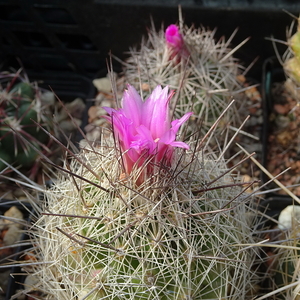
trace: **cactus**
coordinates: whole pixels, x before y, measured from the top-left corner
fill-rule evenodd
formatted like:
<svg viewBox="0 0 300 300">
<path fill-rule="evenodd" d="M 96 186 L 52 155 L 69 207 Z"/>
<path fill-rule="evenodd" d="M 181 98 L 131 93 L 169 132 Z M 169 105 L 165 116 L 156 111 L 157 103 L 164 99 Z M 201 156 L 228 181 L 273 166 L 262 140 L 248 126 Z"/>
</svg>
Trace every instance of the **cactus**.
<svg viewBox="0 0 300 300">
<path fill-rule="evenodd" d="M 300 71 L 299 67 L 300 59 L 300 38 L 299 25 L 298 25 L 296 33 L 294 33 L 291 37 L 291 34 L 289 30 L 288 37 L 288 45 L 289 47 L 286 54 L 285 53 L 284 62 L 284 68 L 287 74 L 293 78 L 299 85 L 300 83 Z"/>
<path fill-rule="evenodd" d="M 285 83 L 285 87 L 294 99 L 298 102 L 300 101 L 299 89 L 300 83 L 300 28 L 298 22 L 297 30 L 293 35 L 292 33 L 294 26 L 294 21 L 287 32 L 287 43 L 288 47 L 282 58 L 280 58 L 278 52 L 277 55 L 283 66 L 283 68 L 287 78 Z M 298 21 L 299 22 L 299 18 Z"/>
<path fill-rule="evenodd" d="M 287 234 L 285 239 L 280 245 L 276 256 L 273 273 L 273 280 L 274 284 L 273 289 L 276 296 L 275 300 L 276 299 L 281 300 L 299 300 L 300 298 L 299 273 L 299 269 L 300 247 L 299 242 L 296 241 L 299 239 L 299 235 L 294 231 Z"/>
<path fill-rule="evenodd" d="M 300 300 L 299 270 L 300 255 L 299 232 L 300 209 L 298 205 L 290 205 L 280 212 L 278 222 L 279 236 L 277 236 L 277 242 L 272 244 L 277 248 L 272 258 L 272 262 L 270 266 L 270 271 L 273 275 L 271 289 L 273 290 L 269 293 L 273 295 L 272 299 L 285 300 Z"/>
<path fill-rule="evenodd" d="M 244 92 L 247 88 L 243 84 L 245 70 L 233 55 L 246 41 L 246 40 L 233 49 L 229 48 L 235 33 L 226 41 L 224 37 L 216 42 L 215 36 L 216 30 L 208 30 L 203 27 L 197 28 L 185 26 L 181 20 L 179 27 L 171 24 L 165 31 L 161 29 L 157 32 L 153 25 L 146 38 L 142 42 L 139 49 L 130 49 L 130 58 L 123 62 L 125 81 L 131 83 L 137 88 L 141 88 L 146 94 L 152 91 L 157 84 L 168 85 L 177 92 L 177 105 L 173 107 L 175 117 L 180 116 L 192 109 L 194 122 L 189 122 L 193 132 L 201 128 L 203 133 L 207 132 L 232 100 L 235 99 L 236 104 L 230 107 L 218 127 L 219 134 L 227 127 L 239 127 L 244 119 L 249 113 L 245 107 L 246 96 Z"/>
<path fill-rule="evenodd" d="M 45 191 L 45 203 L 41 210 L 42 214 L 31 232 L 33 244 L 37 245 L 36 254 L 37 263 L 29 264 L 27 270 L 37 278 L 36 284 L 28 289 L 41 291 L 44 299 L 76 300 L 109 299 L 159 299 L 163 300 L 180 299 L 253 299 L 259 280 L 256 265 L 259 254 L 256 248 L 249 246 L 255 243 L 255 211 L 252 206 L 252 196 L 242 193 L 247 183 L 241 183 L 233 168 L 228 170 L 224 157 L 210 150 L 207 144 L 193 140 L 188 144 L 175 140 L 178 129 L 189 118 L 190 113 L 178 120 L 171 121 L 165 114 L 169 109 L 168 104 L 172 96 L 166 88 L 157 87 L 146 101 L 142 102 L 134 88 L 129 86 L 123 97 L 123 107 L 119 109 L 106 108 L 113 132 L 108 139 L 107 132 L 100 145 L 87 147 L 65 162 L 64 168 L 58 167 L 59 171 L 52 187 Z M 151 112 L 151 119 L 146 118 L 145 111 Z"/>
<path fill-rule="evenodd" d="M 28 170 L 32 168 L 36 161 L 41 151 L 47 149 L 45 146 L 49 140 L 48 136 L 37 124 L 41 124 L 46 130 L 51 131 L 51 126 L 49 120 L 49 116 L 50 112 L 48 108 L 49 104 L 41 101 L 41 91 L 33 84 L 19 74 L 7 74 L 3 73 L 2 76 L 8 82 L 6 87 L 1 90 L 0 95 L 0 155 L 3 160 L 18 167 Z M 1 160 L 0 171 L 8 166 Z M 14 79 L 10 80 L 11 76 Z"/>
</svg>

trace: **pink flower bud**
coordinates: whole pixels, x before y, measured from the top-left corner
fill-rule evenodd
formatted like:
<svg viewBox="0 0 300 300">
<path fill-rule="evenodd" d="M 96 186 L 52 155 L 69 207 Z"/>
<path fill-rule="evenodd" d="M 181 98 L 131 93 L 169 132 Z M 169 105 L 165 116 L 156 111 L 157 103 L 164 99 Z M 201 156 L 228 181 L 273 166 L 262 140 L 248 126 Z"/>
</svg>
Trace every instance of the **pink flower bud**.
<svg viewBox="0 0 300 300">
<path fill-rule="evenodd" d="M 169 26 L 168 26 L 165 32 L 165 37 L 167 45 L 170 51 L 170 59 L 176 58 L 177 64 L 182 58 L 186 59 L 189 55 L 189 51 L 187 49 L 181 34 L 180 34 L 178 26 L 177 26 L 173 24 Z"/>
<path fill-rule="evenodd" d="M 176 25 L 173 24 L 167 27 L 165 34 L 166 40 L 169 46 L 177 49 L 181 49 L 183 44 L 183 40 L 178 28 Z"/>
</svg>

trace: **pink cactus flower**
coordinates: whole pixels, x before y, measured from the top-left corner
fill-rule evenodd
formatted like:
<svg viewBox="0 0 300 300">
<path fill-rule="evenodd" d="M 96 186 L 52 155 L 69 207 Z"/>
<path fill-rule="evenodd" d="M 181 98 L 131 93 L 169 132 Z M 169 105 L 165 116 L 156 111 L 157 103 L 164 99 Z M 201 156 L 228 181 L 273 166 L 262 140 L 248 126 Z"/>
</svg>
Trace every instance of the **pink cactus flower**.
<svg viewBox="0 0 300 300">
<path fill-rule="evenodd" d="M 187 49 L 182 36 L 179 31 L 179 27 L 173 24 L 169 26 L 168 26 L 165 32 L 165 35 L 166 43 L 170 51 L 170 59 L 176 58 L 176 62 L 178 63 L 182 58 L 185 59 L 189 56 L 189 52 Z"/>
<path fill-rule="evenodd" d="M 122 108 L 118 109 L 114 109 L 107 107 L 103 107 L 109 115 L 105 118 L 112 124 L 115 137 L 117 139 L 123 154 L 123 160 L 126 174 L 130 174 L 134 166 L 139 167 L 147 162 L 147 173 L 153 169 L 153 164 L 163 163 L 170 166 L 173 156 L 175 147 L 190 149 L 186 143 L 180 141 L 176 141 L 176 135 L 181 125 L 188 120 L 192 113 L 187 113 L 181 118 L 171 122 L 169 112 L 169 101 L 175 92 L 168 92 L 168 87 L 163 88 L 158 85 L 147 99 L 144 102 L 133 86 L 129 85 L 123 95 L 122 104 Z"/>
</svg>

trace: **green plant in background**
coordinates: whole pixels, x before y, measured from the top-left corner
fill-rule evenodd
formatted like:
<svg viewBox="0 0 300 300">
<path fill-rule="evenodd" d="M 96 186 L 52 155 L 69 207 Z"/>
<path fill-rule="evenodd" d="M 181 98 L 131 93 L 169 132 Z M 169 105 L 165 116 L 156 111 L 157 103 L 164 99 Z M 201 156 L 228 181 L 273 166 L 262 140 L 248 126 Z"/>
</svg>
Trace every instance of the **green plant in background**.
<svg viewBox="0 0 300 300">
<path fill-rule="evenodd" d="M 176 117 L 180 116 L 190 110 L 194 112 L 193 118 L 194 122 L 189 122 L 193 132 L 202 128 L 202 132 L 206 132 L 228 106 L 230 102 L 234 99 L 236 103 L 228 108 L 222 122 L 218 124 L 220 134 L 227 128 L 239 127 L 244 119 L 249 113 L 246 107 L 246 99 L 244 82 L 246 71 L 233 55 L 248 40 L 246 40 L 231 50 L 230 45 L 235 33 L 226 41 L 224 37 L 218 40 L 215 39 L 216 30 L 208 30 L 203 27 L 198 28 L 185 26 L 181 20 L 178 25 L 171 25 L 165 30 L 161 29 L 157 32 L 153 26 L 148 35 L 142 42 L 139 49 L 131 49 L 129 58 L 123 63 L 126 82 L 130 82 L 137 88 L 142 90 L 144 94 L 149 94 L 157 84 L 167 85 L 177 93 L 175 104 L 172 108 Z"/>
<path fill-rule="evenodd" d="M 14 73 L 1 72 L 0 77 L 1 83 L 0 98 L 0 170 L 7 175 L 10 171 L 8 165 L 13 165 L 15 171 L 13 177 L 18 171 L 27 175 L 31 180 L 38 181 L 42 175 L 47 177 L 46 173 L 52 168 L 42 163 L 49 158 L 52 164 L 61 164 L 62 155 L 60 147 L 49 137 L 52 135 L 62 143 L 66 144 L 75 141 L 77 132 L 82 123 L 82 117 L 85 110 L 85 104 L 84 100 L 77 98 L 72 101 L 65 102 L 64 99 L 57 100 L 53 92 L 39 87 L 37 82 L 30 82 L 26 74 L 20 72 Z"/>
<path fill-rule="evenodd" d="M 242 192 L 253 183 L 243 183 L 226 165 L 223 155 L 212 152 L 204 139 L 199 143 L 194 139 L 188 144 L 178 141 L 176 136 L 180 127 L 190 118 L 191 113 L 171 122 L 169 107 L 172 95 L 167 88 L 156 87 L 144 102 L 132 86 L 128 86 L 123 96 L 122 107 L 117 109 L 105 108 L 109 115 L 107 119 L 112 124 L 113 134 L 101 140 L 101 145 L 84 149 L 65 163 L 50 189 L 45 191 L 45 206 L 40 209 L 41 215 L 31 232 L 36 251 L 37 264 L 29 262 L 27 270 L 36 279 L 34 286 L 26 286 L 27 290 L 42 291 L 40 298 L 65 300 L 102 299 L 159 299 L 163 300 L 180 299 L 253 299 L 260 279 L 257 267 L 260 257 L 256 247 L 256 211 L 253 207 L 253 197 Z"/>
<path fill-rule="evenodd" d="M 11 74 L 1 73 L 1 79 L 6 81 L 6 86 L 2 86 L 0 93 L 0 156 L 2 160 L 0 163 L 0 171 L 7 167 L 4 161 L 17 167 L 28 170 L 33 169 L 42 151 L 46 152 L 50 151 L 46 146 L 49 140 L 48 135 L 36 124 L 39 124 L 49 132 L 53 129 L 49 118 L 51 113 L 50 106 L 54 106 L 54 94 L 49 104 L 49 97 L 43 97 L 40 89 L 35 84 L 31 83 L 24 77 L 24 78 L 18 74 Z"/>
<path fill-rule="evenodd" d="M 293 27 L 292 25 L 291 28 L 288 34 L 288 44 L 289 48 L 287 54 L 286 52 L 287 57 L 285 58 L 284 67 L 284 68 L 289 75 L 293 77 L 294 80 L 298 82 L 299 85 L 300 83 L 300 40 L 299 25 L 298 25 L 296 33 L 295 32 L 292 36 L 291 34 L 291 30 Z"/>
<path fill-rule="evenodd" d="M 296 33 L 292 34 L 294 27 L 294 22 L 292 24 L 287 32 L 287 42 L 288 48 L 281 59 L 277 53 L 277 55 L 283 66 L 283 68 L 287 77 L 285 84 L 286 88 L 293 97 L 299 102 L 300 100 L 299 90 L 300 82 L 300 37 L 299 24 L 298 24 Z"/>
</svg>

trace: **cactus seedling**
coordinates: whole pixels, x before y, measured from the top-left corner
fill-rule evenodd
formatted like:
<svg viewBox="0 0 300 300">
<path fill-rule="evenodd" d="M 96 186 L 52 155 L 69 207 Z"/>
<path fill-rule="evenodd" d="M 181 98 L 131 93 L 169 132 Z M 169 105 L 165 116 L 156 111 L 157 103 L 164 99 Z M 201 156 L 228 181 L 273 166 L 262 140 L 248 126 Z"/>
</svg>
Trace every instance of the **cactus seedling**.
<svg viewBox="0 0 300 300">
<path fill-rule="evenodd" d="M 253 299 L 258 279 L 254 264 L 257 258 L 257 253 L 254 247 L 242 245 L 255 243 L 251 197 L 243 194 L 243 186 L 227 167 L 224 158 L 209 150 L 208 145 L 197 145 L 197 141 L 191 141 L 190 146 L 175 139 L 177 130 L 188 118 L 189 114 L 171 123 L 167 113 L 170 96 L 167 88 L 156 87 L 146 102 L 142 101 L 130 85 L 123 97 L 123 107 L 115 110 L 108 109 L 113 130 L 110 139 L 101 139 L 101 146 L 85 148 L 61 169 L 51 189 L 45 191 L 46 199 L 42 214 L 31 233 L 36 250 L 36 258 L 40 263 L 29 265 L 28 269 L 37 279 L 36 284 L 28 289 L 41 290 L 45 299 L 75 300 L 110 299 L 159 299 L 163 300 L 198 299 Z M 148 106 L 156 123 L 143 118 L 143 106 Z"/>
</svg>

